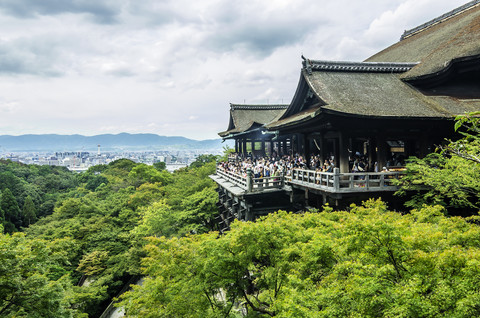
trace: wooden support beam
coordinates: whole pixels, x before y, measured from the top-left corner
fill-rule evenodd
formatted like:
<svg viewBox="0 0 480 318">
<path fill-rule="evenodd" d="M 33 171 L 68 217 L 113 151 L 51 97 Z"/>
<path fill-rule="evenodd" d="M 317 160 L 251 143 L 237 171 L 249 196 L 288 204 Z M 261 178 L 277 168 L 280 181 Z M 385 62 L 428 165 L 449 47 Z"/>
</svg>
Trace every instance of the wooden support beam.
<svg viewBox="0 0 480 318">
<path fill-rule="evenodd" d="M 340 168 L 340 172 L 342 173 L 346 173 L 350 172 L 349 161 L 349 154 L 348 150 L 349 144 L 349 138 L 346 134 L 341 132 L 339 136 L 339 147 L 338 151 L 339 157 L 338 159 L 336 158 L 338 161 L 338 167 Z"/>
</svg>

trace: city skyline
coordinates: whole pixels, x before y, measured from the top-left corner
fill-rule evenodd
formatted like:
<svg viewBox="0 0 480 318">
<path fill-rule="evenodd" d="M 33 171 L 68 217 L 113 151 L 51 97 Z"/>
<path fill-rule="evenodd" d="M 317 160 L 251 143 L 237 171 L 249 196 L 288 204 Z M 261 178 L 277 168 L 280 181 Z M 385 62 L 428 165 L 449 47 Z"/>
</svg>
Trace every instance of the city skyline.
<svg viewBox="0 0 480 318">
<path fill-rule="evenodd" d="M 184 1 L 79 1 L 72 2 L 16 0 L 0 2 L 0 21 L 3 31 L 0 46 L 0 135 L 47 134 L 80 134 L 85 135 L 129 133 L 151 133 L 167 136 L 181 136 L 198 140 L 218 138 L 217 133 L 227 128 L 229 103 L 264 104 L 285 104 L 290 102 L 297 84 L 301 66 L 301 55 L 314 59 L 360 61 L 397 41 L 405 29 L 413 28 L 467 2 L 463 0 L 404 0 L 351 2 L 343 0 L 314 3 L 306 1 L 233 1 L 215 0 L 192 3 Z"/>
</svg>

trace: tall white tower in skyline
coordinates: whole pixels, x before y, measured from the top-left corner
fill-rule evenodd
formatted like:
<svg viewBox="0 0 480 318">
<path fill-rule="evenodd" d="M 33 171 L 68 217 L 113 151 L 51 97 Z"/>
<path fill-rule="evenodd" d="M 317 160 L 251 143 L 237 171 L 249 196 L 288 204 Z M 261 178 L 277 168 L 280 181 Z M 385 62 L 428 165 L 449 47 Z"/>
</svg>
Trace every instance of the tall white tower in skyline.
<svg viewBox="0 0 480 318">
<path fill-rule="evenodd" d="M 100 149 L 101 145 L 99 143 L 98 145 L 97 156 L 100 156 Z"/>
</svg>

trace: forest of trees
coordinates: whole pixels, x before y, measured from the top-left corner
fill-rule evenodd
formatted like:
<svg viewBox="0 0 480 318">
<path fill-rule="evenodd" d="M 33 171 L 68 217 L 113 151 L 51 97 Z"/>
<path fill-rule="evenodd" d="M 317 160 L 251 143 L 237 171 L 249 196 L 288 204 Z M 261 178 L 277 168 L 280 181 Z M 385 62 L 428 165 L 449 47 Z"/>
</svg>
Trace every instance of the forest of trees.
<svg viewBox="0 0 480 318">
<path fill-rule="evenodd" d="M 0 317 L 98 317 L 111 301 L 132 278 L 144 277 L 143 282 L 121 296 L 117 305 L 124 307 L 128 317 L 469 317 L 480 315 L 480 218 L 478 214 L 480 200 L 480 128 L 479 113 L 458 117 L 456 128 L 462 138 L 439 147 L 438 151 L 423 159 L 411 158 L 398 195 L 411 194 L 405 197 L 408 213 L 391 212 L 382 200 L 369 200 L 360 205 L 352 205 L 345 211 L 334 211 L 329 205 L 318 211 L 297 212 L 279 211 L 254 222 L 234 222 L 230 231 L 221 236 L 215 229 L 217 195 L 214 182 L 208 176 L 215 171 L 215 156 L 203 155 L 189 167 L 170 173 L 161 165 L 148 166 L 124 159 L 90 168 L 86 173 L 76 174 L 59 167 L 32 166 L 6 161 L 0 162 Z"/>
</svg>

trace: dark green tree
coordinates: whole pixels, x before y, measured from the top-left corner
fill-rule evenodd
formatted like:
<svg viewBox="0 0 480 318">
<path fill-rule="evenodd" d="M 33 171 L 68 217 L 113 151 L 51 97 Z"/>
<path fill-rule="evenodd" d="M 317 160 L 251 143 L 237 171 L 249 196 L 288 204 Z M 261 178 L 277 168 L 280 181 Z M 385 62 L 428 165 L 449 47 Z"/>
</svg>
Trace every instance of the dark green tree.
<svg viewBox="0 0 480 318">
<path fill-rule="evenodd" d="M 108 184 L 109 182 L 107 178 L 101 175 L 95 175 L 90 178 L 89 179 L 85 187 L 87 189 L 91 191 L 96 191 L 94 190 L 102 184 Z"/>
<path fill-rule="evenodd" d="M 157 162 L 153 164 L 154 168 L 160 171 L 162 171 L 166 169 L 166 163 L 164 162 Z"/>
<path fill-rule="evenodd" d="M 1 207 L 0 205 L 0 225 L 3 225 L 5 222 L 5 217 L 4 212 Z M 4 231 L 0 232 L 0 233 L 4 233 L 2 232 Z M 0 194 L 1 196 L 1 192 Z M 3 231 L 3 228 L 2 229 Z"/>
<path fill-rule="evenodd" d="M 0 203 L 0 207 L 3 211 L 5 216 L 5 230 L 9 233 L 13 232 L 18 230 L 22 224 L 22 220 L 21 216 L 20 209 L 16 200 L 11 191 L 8 188 L 3 191 Z"/>
<path fill-rule="evenodd" d="M 199 155 L 193 163 L 191 163 L 190 167 L 193 168 L 198 168 L 205 165 L 206 164 L 211 162 L 215 162 L 219 157 L 215 155 L 211 154 L 201 154 L 203 155 Z"/>
</svg>

